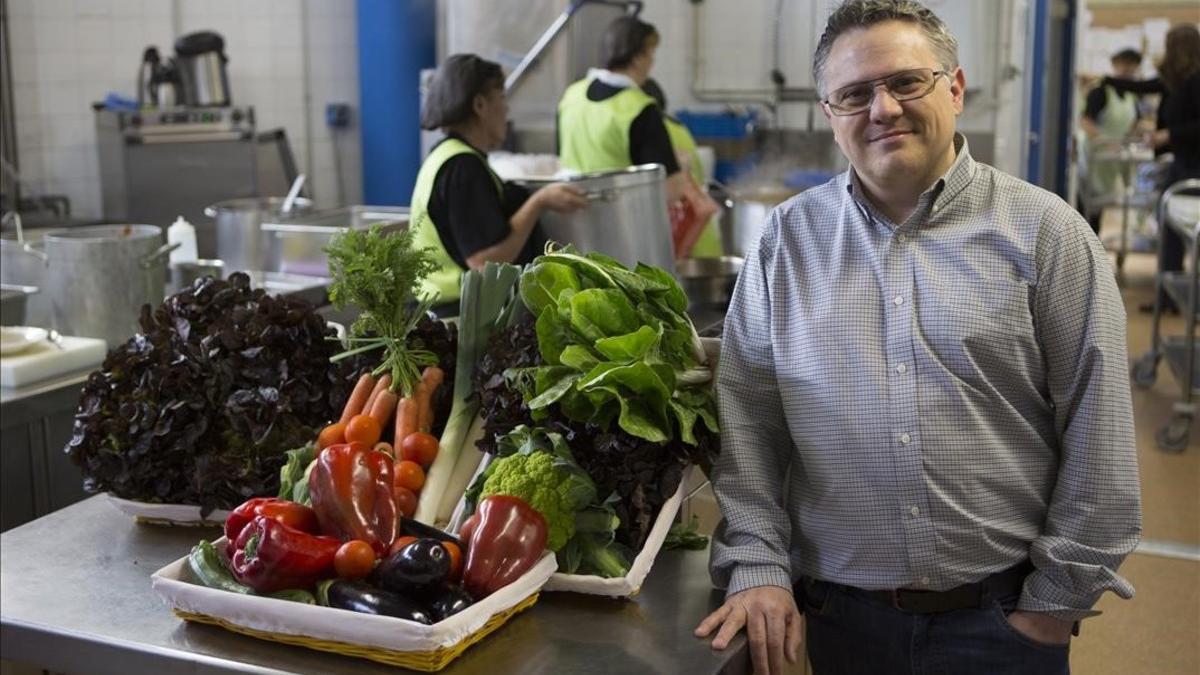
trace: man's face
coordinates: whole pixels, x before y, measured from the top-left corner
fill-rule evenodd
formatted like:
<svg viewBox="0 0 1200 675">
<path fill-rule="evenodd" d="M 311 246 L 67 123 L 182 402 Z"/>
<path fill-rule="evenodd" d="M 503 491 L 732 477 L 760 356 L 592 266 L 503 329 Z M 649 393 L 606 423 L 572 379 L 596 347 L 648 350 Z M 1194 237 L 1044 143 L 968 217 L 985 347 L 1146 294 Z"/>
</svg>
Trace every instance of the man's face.
<svg viewBox="0 0 1200 675">
<path fill-rule="evenodd" d="M 948 153 L 951 158 L 956 116 L 962 112 L 965 81 L 961 68 L 948 76 L 938 77 L 932 91 L 923 97 L 898 103 L 881 84 L 876 89 L 869 109 L 854 115 L 835 116 L 823 105 L 823 110 L 832 127 L 836 141 L 859 175 L 877 185 L 887 184 L 902 176 L 936 179 L 927 174 L 947 169 L 942 164 Z M 840 35 L 834 42 L 824 69 L 824 89 L 827 94 L 848 85 L 884 77 L 906 70 L 925 68 L 941 71 L 943 67 L 918 26 L 907 22 L 889 21 Z"/>
</svg>

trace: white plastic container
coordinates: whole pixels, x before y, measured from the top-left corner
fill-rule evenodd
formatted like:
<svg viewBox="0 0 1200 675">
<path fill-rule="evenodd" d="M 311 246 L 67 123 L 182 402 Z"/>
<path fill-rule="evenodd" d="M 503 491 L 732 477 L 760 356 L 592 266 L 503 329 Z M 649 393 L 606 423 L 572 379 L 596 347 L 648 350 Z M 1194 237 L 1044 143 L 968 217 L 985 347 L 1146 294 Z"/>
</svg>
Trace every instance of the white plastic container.
<svg viewBox="0 0 1200 675">
<path fill-rule="evenodd" d="M 169 258 L 170 264 L 185 262 L 193 262 L 198 260 L 198 251 L 195 227 L 180 215 L 175 222 L 170 225 L 167 230 L 167 236 L 168 244 L 180 244 L 180 246 L 172 251 Z"/>
</svg>

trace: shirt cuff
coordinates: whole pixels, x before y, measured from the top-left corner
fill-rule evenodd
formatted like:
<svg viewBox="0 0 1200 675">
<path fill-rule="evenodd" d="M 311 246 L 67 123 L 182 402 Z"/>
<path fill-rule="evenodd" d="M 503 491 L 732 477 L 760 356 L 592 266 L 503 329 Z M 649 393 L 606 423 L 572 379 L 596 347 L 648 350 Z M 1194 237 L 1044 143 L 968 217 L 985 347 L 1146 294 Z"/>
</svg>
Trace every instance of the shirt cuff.
<svg viewBox="0 0 1200 675">
<path fill-rule="evenodd" d="M 747 589 L 764 586 L 776 586 L 791 590 L 792 586 L 791 576 L 787 569 L 774 565 L 748 565 L 742 564 L 734 568 L 726 594 L 726 598 Z"/>
<path fill-rule="evenodd" d="M 1093 608 L 1101 593 L 1084 596 L 1072 593 L 1054 584 L 1043 572 L 1036 570 L 1026 578 L 1021 596 L 1015 609 L 1023 611 L 1046 613 L 1055 618 L 1067 621 L 1077 621 L 1094 616 L 1098 616 L 1101 612 Z"/>
</svg>

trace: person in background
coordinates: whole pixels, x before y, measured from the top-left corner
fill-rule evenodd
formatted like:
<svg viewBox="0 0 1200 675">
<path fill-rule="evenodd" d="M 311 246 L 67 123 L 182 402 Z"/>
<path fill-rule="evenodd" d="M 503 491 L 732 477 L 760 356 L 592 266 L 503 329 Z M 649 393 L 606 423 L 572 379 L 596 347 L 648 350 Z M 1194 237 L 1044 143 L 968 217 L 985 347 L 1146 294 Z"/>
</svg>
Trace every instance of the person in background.
<svg viewBox="0 0 1200 675">
<path fill-rule="evenodd" d="M 1159 154 L 1171 153 L 1173 157 L 1163 180 L 1163 188 L 1189 178 L 1200 178 L 1200 32 L 1194 24 L 1179 24 L 1171 28 L 1166 35 L 1164 56 L 1157 68 L 1160 77 L 1151 80 L 1137 81 L 1128 79 L 1106 78 L 1105 83 L 1118 91 L 1128 91 L 1140 94 L 1157 94 L 1161 95 L 1157 115 L 1157 128 L 1147 139 Z M 1169 228 L 1160 228 L 1162 252 L 1160 257 L 1161 271 L 1178 271 L 1183 269 L 1184 245 L 1178 234 Z M 1177 313 L 1178 309 L 1164 291 L 1159 300 L 1169 311 Z M 1141 311 L 1153 311 L 1153 303 L 1140 306 Z"/>
<path fill-rule="evenodd" d="M 667 113 L 668 109 L 664 92 L 654 79 L 648 78 L 642 85 L 643 90 L 654 99 L 662 112 L 664 123 L 680 166 L 697 188 L 703 190 L 707 182 L 695 139 L 684 124 Z M 691 250 L 691 257 L 700 258 L 715 258 L 724 255 L 718 216 L 710 219 Z"/>
<path fill-rule="evenodd" d="M 421 165 L 413 192 L 410 217 L 416 246 L 433 249 L 438 269 L 424 280 L 425 292 L 438 294 L 441 313 L 457 309 L 463 270 L 480 268 L 488 261 L 525 264 L 541 253 L 547 241 L 538 224 L 539 215 L 546 210 L 569 212 L 586 206 L 586 199 L 569 185 L 553 183 L 531 193 L 524 188 L 501 180 L 489 167 L 485 153 L 500 148 L 506 135 L 508 107 L 503 88 L 504 77 L 500 66 L 470 53 L 450 56 L 434 74 L 422 113 L 422 127 L 427 130 L 442 129 L 446 134 Z"/>
<path fill-rule="evenodd" d="M 744 264 L 727 314 L 716 383 L 722 446 L 711 480 L 724 518 L 714 537 L 710 563 L 714 584 L 726 590 L 726 602 L 696 628 L 720 650 L 745 627 L 757 672 L 780 674 L 806 641 L 814 673 L 975 673 L 1031 675 L 1068 672 L 1070 636 L 1106 590 L 1128 599 L 1134 588 L 1116 570 L 1141 538 L 1140 497 L 1127 357 L 1124 308 L 1107 255 L 1080 214 L 1055 195 L 974 160 L 955 120 L 963 108 L 966 76 L 958 64 L 957 42 L 939 17 L 914 0 L 848 0 L 832 11 L 815 51 L 813 70 L 824 113 L 850 166 L 847 172 L 776 207 Z"/>
<path fill-rule="evenodd" d="M 652 69 L 660 37 L 653 25 L 630 16 L 615 19 L 606 29 L 601 39 L 601 60 L 605 67 L 591 69 L 585 78 L 568 86 L 558 105 L 558 140 L 560 157 L 563 168 L 584 173 L 618 169 L 632 165 L 657 163 L 666 167 L 668 200 L 673 203 L 683 197 L 687 183 L 686 175 L 682 172 L 664 122 L 664 114 L 642 87 Z"/>
<path fill-rule="evenodd" d="M 1129 140 L 1138 119 L 1137 96 L 1129 91 L 1120 92 L 1111 84 L 1102 82 L 1088 92 L 1080 126 L 1085 133 L 1085 156 L 1087 160 L 1086 202 L 1101 203 L 1106 199 L 1121 193 L 1125 189 L 1123 165 L 1091 159 L 1092 152 Z M 1141 54 L 1131 49 L 1125 49 L 1112 56 L 1111 61 L 1114 78 L 1134 79 L 1142 60 Z M 1096 234 L 1100 232 L 1102 209 L 1089 205 L 1087 212 L 1089 223 Z"/>
</svg>

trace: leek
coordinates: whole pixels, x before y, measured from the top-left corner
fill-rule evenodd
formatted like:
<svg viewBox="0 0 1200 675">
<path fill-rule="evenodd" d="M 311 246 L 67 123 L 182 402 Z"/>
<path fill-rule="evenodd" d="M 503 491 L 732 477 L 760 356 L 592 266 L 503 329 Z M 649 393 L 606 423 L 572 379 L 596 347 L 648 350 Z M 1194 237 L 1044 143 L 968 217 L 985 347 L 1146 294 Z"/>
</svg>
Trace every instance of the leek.
<svg viewBox="0 0 1200 675">
<path fill-rule="evenodd" d="M 434 526 L 463 448 L 464 442 L 477 415 L 479 404 L 471 395 L 473 390 L 472 381 L 475 366 L 485 350 L 487 341 L 493 330 L 506 324 L 513 307 L 511 300 L 521 269 L 509 264 L 488 262 L 481 270 L 469 270 L 463 274 L 460 301 L 458 345 L 451 412 L 439 445 L 439 453 L 429 470 L 419 499 L 415 520 Z"/>
</svg>

